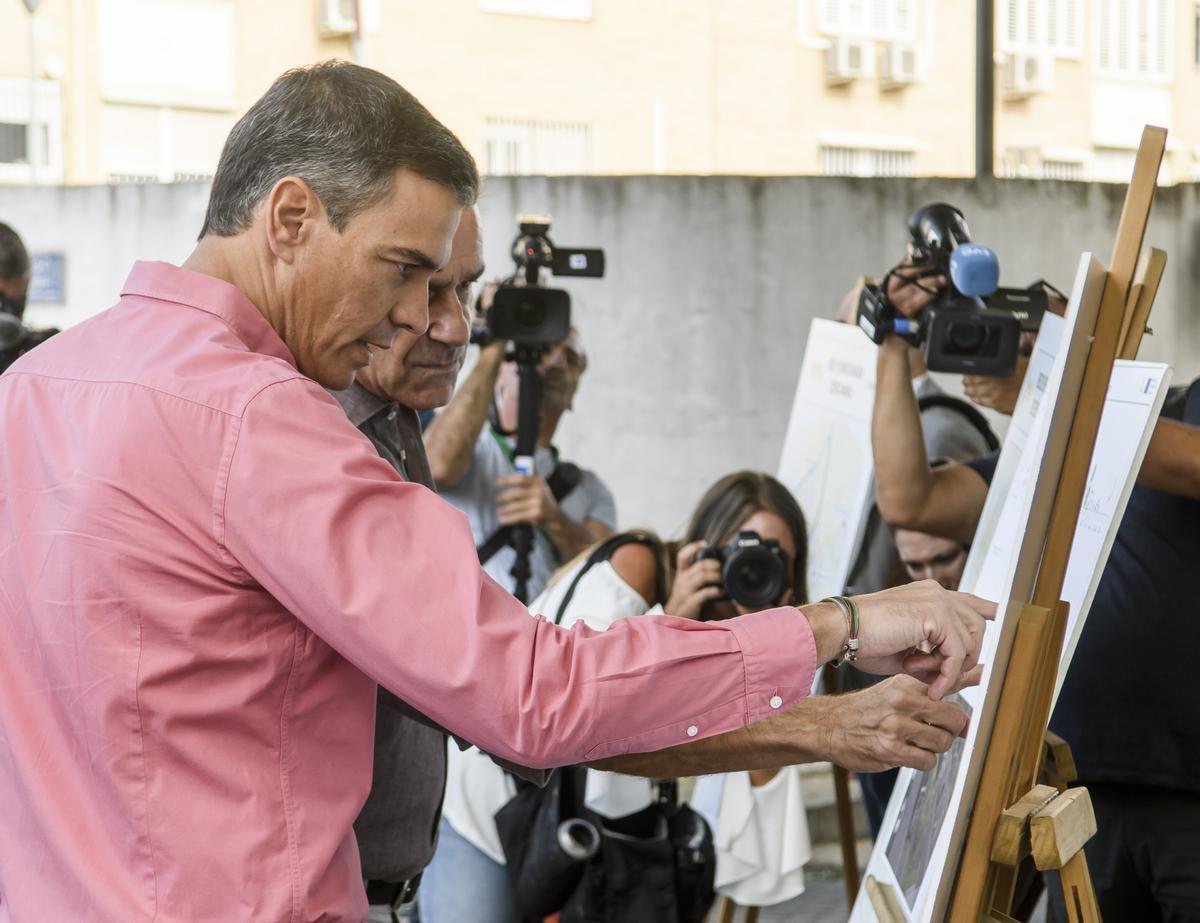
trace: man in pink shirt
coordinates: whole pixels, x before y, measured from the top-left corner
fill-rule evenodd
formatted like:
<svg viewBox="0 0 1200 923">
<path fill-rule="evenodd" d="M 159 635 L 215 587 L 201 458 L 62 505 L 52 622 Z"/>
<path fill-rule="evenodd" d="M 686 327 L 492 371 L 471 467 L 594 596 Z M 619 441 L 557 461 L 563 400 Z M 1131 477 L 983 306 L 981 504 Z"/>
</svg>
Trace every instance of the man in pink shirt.
<svg viewBox="0 0 1200 923">
<path fill-rule="evenodd" d="M 137 264 L 115 306 L 22 357 L 0 382 L 0 921 L 361 921 L 367 909 L 351 827 L 369 788 L 376 683 L 439 724 L 502 758 L 537 767 L 592 761 L 638 771 L 649 765 L 724 770 L 831 757 L 860 768 L 899 763 L 928 767 L 965 724 L 961 711 L 939 699 L 971 674 L 990 604 L 928 584 L 861 598 L 858 663 L 870 672 L 918 672 L 892 680 L 883 693 L 837 705 L 801 705 L 818 664 L 847 651 L 851 628 L 837 603 L 778 609 L 720 623 L 644 617 L 603 633 L 561 630 L 528 612 L 481 573 L 466 519 L 423 487 L 402 481 L 321 387 L 346 388 L 375 347 L 426 329 L 429 278 L 446 260 L 461 211 L 478 193 L 474 163 L 456 139 L 394 81 L 366 69 L 336 62 L 286 74 L 238 121 L 222 153 L 200 242 L 184 266 Z"/>
</svg>

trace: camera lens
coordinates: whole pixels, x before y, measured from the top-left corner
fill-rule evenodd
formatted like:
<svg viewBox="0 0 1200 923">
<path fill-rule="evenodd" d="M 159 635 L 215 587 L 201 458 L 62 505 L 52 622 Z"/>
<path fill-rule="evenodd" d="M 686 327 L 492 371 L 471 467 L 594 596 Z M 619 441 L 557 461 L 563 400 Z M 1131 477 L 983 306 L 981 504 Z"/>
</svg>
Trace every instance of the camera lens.
<svg viewBox="0 0 1200 923">
<path fill-rule="evenodd" d="M 543 323 L 544 315 L 541 304 L 534 300 L 522 299 L 518 305 L 515 313 L 518 324 L 527 328 L 537 328 Z"/>
<path fill-rule="evenodd" d="M 969 322 L 956 322 L 949 325 L 947 336 L 951 346 L 956 350 L 962 352 L 969 352 L 977 350 L 983 343 L 985 334 L 982 325 Z"/>
<path fill-rule="evenodd" d="M 773 604 L 780 596 L 788 584 L 783 562 L 777 554 L 762 546 L 737 548 L 728 556 L 723 571 L 723 581 L 730 598 L 746 607 L 755 608 Z"/>
</svg>

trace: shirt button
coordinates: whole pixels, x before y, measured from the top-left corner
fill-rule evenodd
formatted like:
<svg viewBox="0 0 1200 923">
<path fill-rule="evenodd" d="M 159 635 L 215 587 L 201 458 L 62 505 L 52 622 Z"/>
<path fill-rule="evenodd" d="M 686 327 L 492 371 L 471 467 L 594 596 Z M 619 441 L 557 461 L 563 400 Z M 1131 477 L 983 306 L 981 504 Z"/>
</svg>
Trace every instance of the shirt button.
<svg viewBox="0 0 1200 923">
<path fill-rule="evenodd" d="M 692 725 L 687 728 L 687 734 L 689 737 L 693 737 L 697 735 L 699 730 L 696 725 Z"/>
<path fill-rule="evenodd" d="M 783 703 L 782 697 L 776 695 L 771 698 L 769 703 L 772 708 L 776 709 L 780 708 Z"/>
</svg>

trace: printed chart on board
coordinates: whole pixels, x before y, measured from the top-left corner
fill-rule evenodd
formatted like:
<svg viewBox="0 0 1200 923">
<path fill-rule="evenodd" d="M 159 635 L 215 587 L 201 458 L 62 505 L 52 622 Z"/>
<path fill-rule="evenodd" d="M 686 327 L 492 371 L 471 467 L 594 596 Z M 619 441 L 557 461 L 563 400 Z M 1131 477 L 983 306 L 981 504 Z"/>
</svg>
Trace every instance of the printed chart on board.
<svg viewBox="0 0 1200 923">
<path fill-rule="evenodd" d="M 873 469 L 870 435 L 871 412 L 874 398 L 877 347 L 855 326 L 817 318 L 810 329 L 777 478 L 794 494 L 806 518 L 809 532 L 808 597 L 818 599 L 842 592 L 860 543 L 873 495 Z"/>
<path fill-rule="evenodd" d="M 1169 381 L 1169 369 L 1161 364 L 1124 362 L 1114 368 L 1089 477 L 1089 491 L 1075 537 L 1063 596 L 1072 604 L 1063 664 L 1069 660 L 1147 445 Z M 880 881 L 895 886 L 910 920 L 930 921 L 942 910 L 949 893 L 945 870 L 950 861 L 952 837 L 961 834 L 963 801 L 972 768 L 978 773 L 979 721 L 973 720 L 968 739 L 958 741 L 930 773 L 902 770 L 866 872 Z M 1075 334 L 1071 308 L 1066 326 L 1050 322 L 1042 331 L 1010 430 L 979 530 L 988 537 L 976 540 L 963 587 L 991 599 L 1007 599 L 1051 423 L 1050 419 L 1066 362 L 1059 345 Z M 989 690 L 990 670 L 979 688 L 964 691 L 960 701 L 976 719 Z M 1096 284 L 1095 267 L 1085 255 L 1074 287 L 1077 294 L 1085 284 Z M 876 918 L 862 890 L 850 920 L 865 923 Z M 995 625 L 985 642 L 984 661 L 994 652 L 1000 630 Z"/>
</svg>

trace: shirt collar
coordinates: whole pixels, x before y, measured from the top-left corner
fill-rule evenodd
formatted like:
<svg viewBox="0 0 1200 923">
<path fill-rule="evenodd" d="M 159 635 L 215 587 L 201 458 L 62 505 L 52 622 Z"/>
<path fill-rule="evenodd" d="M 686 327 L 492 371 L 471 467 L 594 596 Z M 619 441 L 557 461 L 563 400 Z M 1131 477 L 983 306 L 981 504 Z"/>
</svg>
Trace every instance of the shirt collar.
<svg viewBox="0 0 1200 923">
<path fill-rule="evenodd" d="M 353 426 L 358 427 L 382 411 L 397 406 L 394 402 L 390 402 L 382 399 L 370 392 L 356 381 L 348 388 L 341 391 L 329 391 L 342 407 Z"/>
<path fill-rule="evenodd" d="M 210 275 L 196 272 L 164 262 L 139 261 L 135 263 L 123 287 L 121 296 L 139 296 L 188 306 L 210 313 L 226 322 L 241 341 L 253 352 L 278 357 L 296 368 L 296 362 L 287 346 L 261 312 L 240 289 L 229 283 Z"/>
</svg>

